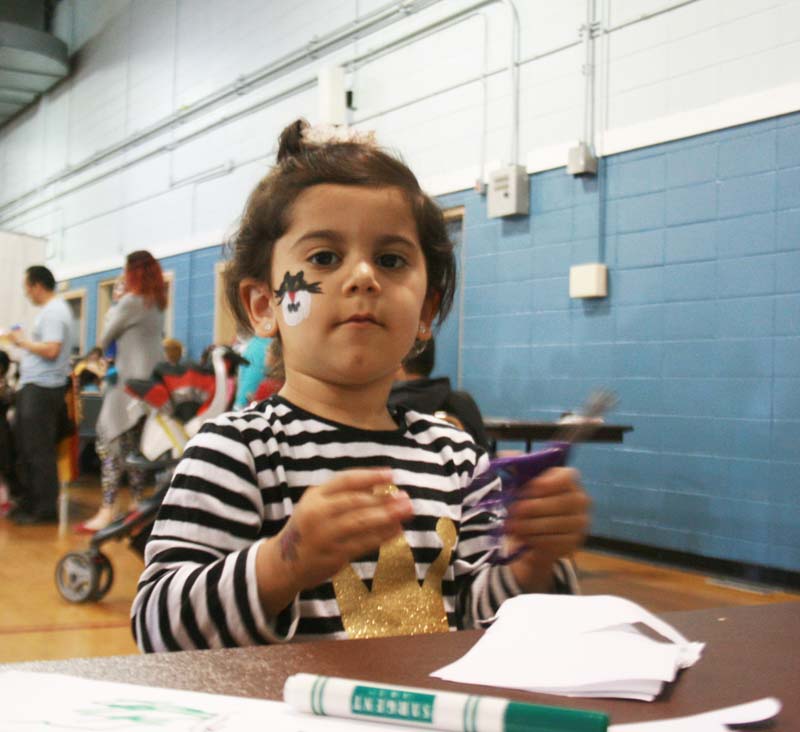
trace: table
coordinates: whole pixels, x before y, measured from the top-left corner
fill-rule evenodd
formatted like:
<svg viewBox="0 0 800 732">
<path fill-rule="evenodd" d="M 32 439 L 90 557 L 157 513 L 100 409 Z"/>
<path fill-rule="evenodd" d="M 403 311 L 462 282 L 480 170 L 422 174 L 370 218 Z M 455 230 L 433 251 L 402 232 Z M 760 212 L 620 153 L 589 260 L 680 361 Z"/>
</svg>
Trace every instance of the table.
<svg viewBox="0 0 800 732">
<path fill-rule="evenodd" d="M 700 661 L 665 689 L 658 701 L 650 703 L 603 699 L 576 699 L 452 683 L 428 677 L 428 673 L 462 656 L 478 639 L 482 631 L 466 631 L 422 636 L 343 641 L 328 641 L 236 649 L 9 664 L 0 669 L 64 673 L 89 678 L 259 698 L 280 699 L 285 678 L 294 673 L 305 672 L 364 679 L 377 682 L 507 696 L 519 700 L 606 711 L 615 723 L 650 720 L 687 715 L 770 696 L 777 696 L 785 706 L 774 726 L 765 728 L 783 732 L 800 730 L 800 670 L 796 650 L 800 634 L 800 601 L 770 605 L 728 607 L 696 611 L 665 613 L 663 617 L 691 639 L 708 643 Z"/>
<path fill-rule="evenodd" d="M 495 452 L 497 440 L 524 440 L 526 444 L 526 451 L 530 452 L 533 440 L 552 440 L 574 425 L 556 422 L 540 421 L 525 421 L 491 417 L 486 417 L 483 421 L 487 433 L 492 443 L 492 452 Z M 593 431 L 578 440 L 582 442 L 593 442 L 622 443 L 625 433 L 633 430 L 633 426 L 603 423 L 595 426 Z"/>
</svg>

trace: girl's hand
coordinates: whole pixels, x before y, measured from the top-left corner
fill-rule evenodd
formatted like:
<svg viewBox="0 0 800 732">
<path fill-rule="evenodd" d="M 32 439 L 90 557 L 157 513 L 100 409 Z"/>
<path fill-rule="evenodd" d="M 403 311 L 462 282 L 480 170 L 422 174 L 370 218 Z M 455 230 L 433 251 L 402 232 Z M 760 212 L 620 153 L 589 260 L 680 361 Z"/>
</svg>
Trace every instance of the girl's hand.
<svg viewBox="0 0 800 732">
<path fill-rule="evenodd" d="M 516 548 L 522 544 L 529 549 L 510 565 L 520 586 L 527 591 L 540 591 L 549 589 L 552 582 L 552 566 L 556 559 L 569 555 L 584 543 L 590 523 L 590 499 L 581 486 L 579 473 L 575 469 L 558 467 L 550 469 L 523 485 L 519 491 L 519 497 L 511 504 L 505 526 L 506 534 Z"/>
<path fill-rule="evenodd" d="M 340 472 L 328 483 L 308 488 L 281 532 L 263 545 L 257 563 L 261 596 L 267 610 L 277 614 L 302 589 L 313 587 L 330 578 L 351 561 L 377 549 L 385 542 L 402 531 L 402 523 L 413 516 L 412 504 L 404 492 L 390 493 L 378 490 L 391 484 L 392 476 L 390 469 L 358 469 Z"/>
</svg>

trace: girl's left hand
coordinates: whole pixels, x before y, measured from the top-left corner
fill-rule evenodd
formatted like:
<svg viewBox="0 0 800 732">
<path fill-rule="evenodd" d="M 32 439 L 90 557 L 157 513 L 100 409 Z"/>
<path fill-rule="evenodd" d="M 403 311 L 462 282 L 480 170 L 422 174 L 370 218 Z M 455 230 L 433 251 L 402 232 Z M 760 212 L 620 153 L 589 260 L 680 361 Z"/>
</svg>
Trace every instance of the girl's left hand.
<svg viewBox="0 0 800 732">
<path fill-rule="evenodd" d="M 556 559 L 569 555 L 584 543 L 589 528 L 591 500 L 582 488 L 578 471 L 571 468 L 560 467 L 550 469 L 523 485 L 519 490 L 518 498 L 511 504 L 505 524 L 505 532 L 514 547 L 523 545 L 528 549 L 510 565 L 520 585 L 528 591 L 535 591 L 552 582 L 552 565 Z"/>
</svg>

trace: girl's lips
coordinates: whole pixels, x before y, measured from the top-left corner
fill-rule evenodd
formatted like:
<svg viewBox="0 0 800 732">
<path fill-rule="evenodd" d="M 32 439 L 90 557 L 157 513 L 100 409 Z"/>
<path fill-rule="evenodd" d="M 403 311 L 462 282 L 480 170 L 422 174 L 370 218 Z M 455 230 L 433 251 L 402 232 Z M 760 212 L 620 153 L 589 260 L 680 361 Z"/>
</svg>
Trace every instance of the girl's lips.
<svg viewBox="0 0 800 732">
<path fill-rule="evenodd" d="M 344 321 L 345 324 L 372 324 L 377 325 L 378 323 L 376 319 L 370 315 L 367 314 L 363 315 L 355 315 L 351 317 Z"/>
</svg>

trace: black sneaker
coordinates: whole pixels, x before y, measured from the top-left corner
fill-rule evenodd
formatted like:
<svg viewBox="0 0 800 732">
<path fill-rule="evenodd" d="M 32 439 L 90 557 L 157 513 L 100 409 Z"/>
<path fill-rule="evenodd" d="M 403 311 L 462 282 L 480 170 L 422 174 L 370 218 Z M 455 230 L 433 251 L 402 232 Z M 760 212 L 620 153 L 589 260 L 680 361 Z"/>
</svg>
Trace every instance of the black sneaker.
<svg viewBox="0 0 800 732">
<path fill-rule="evenodd" d="M 56 512 L 32 513 L 20 510 L 15 512 L 10 519 L 17 525 L 23 526 L 26 525 L 37 525 L 57 523 L 58 519 Z"/>
<path fill-rule="evenodd" d="M 16 515 L 29 513 L 22 505 L 17 504 L 17 505 L 12 506 L 7 515 L 9 519 L 14 520 Z"/>
</svg>

